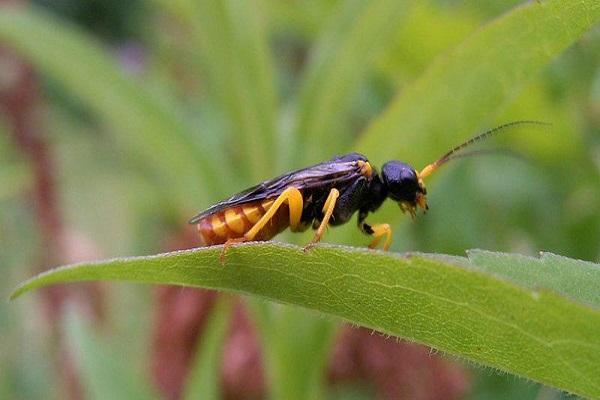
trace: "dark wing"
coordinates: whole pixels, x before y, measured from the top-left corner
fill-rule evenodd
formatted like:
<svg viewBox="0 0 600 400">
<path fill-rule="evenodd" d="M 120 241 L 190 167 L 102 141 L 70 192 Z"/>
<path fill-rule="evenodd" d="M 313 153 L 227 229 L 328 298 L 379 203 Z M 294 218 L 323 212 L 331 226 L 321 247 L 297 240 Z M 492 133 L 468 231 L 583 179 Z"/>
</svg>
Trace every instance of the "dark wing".
<svg viewBox="0 0 600 400">
<path fill-rule="evenodd" d="M 302 169 L 285 174 L 271 180 L 265 181 L 255 186 L 234 195 L 228 199 L 222 201 L 214 205 L 192 218 L 189 222 L 191 225 L 197 223 L 208 216 L 231 207 L 266 199 L 276 197 L 282 193 L 287 187 L 294 187 L 301 190 L 322 187 L 334 182 L 341 183 L 351 181 L 361 176 L 360 168 L 357 164 L 358 160 L 368 161 L 365 157 L 357 153 L 352 153 L 340 157 Z"/>
</svg>

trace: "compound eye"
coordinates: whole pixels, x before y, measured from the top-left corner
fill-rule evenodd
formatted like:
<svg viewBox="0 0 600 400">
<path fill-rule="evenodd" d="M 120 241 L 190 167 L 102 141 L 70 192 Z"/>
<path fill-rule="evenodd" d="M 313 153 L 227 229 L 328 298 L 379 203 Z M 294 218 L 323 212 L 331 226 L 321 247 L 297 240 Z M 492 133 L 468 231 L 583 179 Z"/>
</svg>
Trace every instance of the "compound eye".
<svg viewBox="0 0 600 400">
<path fill-rule="evenodd" d="M 415 171 L 408 169 L 403 169 L 401 172 L 400 177 L 400 181 L 403 186 L 411 187 L 415 185 L 417 185 L 418 179 L 416 174 Z"/>
</svg>

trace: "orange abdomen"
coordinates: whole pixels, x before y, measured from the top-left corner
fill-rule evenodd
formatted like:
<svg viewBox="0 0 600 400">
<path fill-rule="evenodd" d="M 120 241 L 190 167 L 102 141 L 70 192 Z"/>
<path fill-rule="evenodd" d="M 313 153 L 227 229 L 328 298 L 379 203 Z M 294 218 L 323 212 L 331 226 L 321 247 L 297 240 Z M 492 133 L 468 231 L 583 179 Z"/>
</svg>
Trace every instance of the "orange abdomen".
<svg viewBox="0 0 600 400">
<path fill-rule="evenodd" d="M 255 202 L 233 207 L 206 217 L 197 224 L 203 246 L 222 244 L 228 240 L 241 237 L 253 227 L 274 203 L 274 198 L 261 201 Z M 275 214 L 253 240 L 269 240 L 284 230 L 289 226 L 289 209 L 287 204 L 282 204 Z"/>
</svg>

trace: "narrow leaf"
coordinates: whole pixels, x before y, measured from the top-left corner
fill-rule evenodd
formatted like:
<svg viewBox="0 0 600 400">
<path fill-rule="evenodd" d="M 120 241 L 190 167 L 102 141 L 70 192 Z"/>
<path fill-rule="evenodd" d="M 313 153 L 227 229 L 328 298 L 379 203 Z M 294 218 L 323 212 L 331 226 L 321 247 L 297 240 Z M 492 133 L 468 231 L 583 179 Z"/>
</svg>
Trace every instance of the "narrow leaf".
<svg viewBox="0 0 600 400">
<path fill-rule="evenodd" d="M 486 25 L 445 56 L 441 57 L 417 80 L 410 86 L 404 89 L 382 114 L 375 119 L 355 147 L 379 162 L 384 162 L 390 159 L 407 160 L 419 168 L 432 161 L 432 157 L 439 156 L 461 140 L 471 135 L 486 124 L 524 88 L 540 70 L 562 51 L 578 39 L 600 19 L 600 3 L 594 0 L 549 0 L 528 2 Z M 524 115 L 524 119 L 548 119 L 548 116 Z"/>
<path fill-rule="evenodd" d="M 266 34 L 266 21 L 265 8 L 260 0 L 226 1 L 209 1 L 180 0 L 173 2 L 160 0 L 156 2 L 178 16 L 191 28 L 193 42 L 197 47 L 198 60 L 197 64 L 202 67 L 207 76 L 206 81 L 213 96 L 218 101 L 230 124 L 231 136 L 239 146 L 233 148 L 243 150 L 238 154 L 244 161 L 248 160 L 247 169 L 250 173 L 249 179 L 263 179 L 267 178 L 273 165 L 277 100 L 274 79 L 274 72 Z"/>
<path fill-rule="evenodd" d="M 86 393 L 86 398 L 95 399 L 148 399 L 159 398 L 150 391 L 150 382 L 145 382 L 138 376 L 132 373 L 131 365 L 127 363 L 127 359 L 112 352 L 108 344 L 96 336 L 87 325 L 79 312 L 72 308 L 65 316 L 65 329 L 68 342 L 74 350 L 75 361 L 81 374 L 83 386 Z"/>
<path fill-rule="evenodd" d="M 271 243 L 250 243 L 229 249 L 224 266 L 219 263 L 220 246 L 158 255 L 80 264 L 59 268 L 40 275 L 25 283 L 14 292 L 13 298 L 31 289 L 55 283 L 101 279 L 114 279 L 153 283 L 164 283 L 206 287 L 250 294 L 288 304 L 294 304 L 390 334 L 428 345 L 434 348 L 580 395 L 600 398 L 600 311 L 545 290 L 533 290 L 471 268 L 467 268 L 442 257 L 419 255 L 402 257 L 394 254 L 343 247 L 320 246 L 305 254 L 300 247 Z"/>
<path fill-rule="evenodd" d="M 303 154 L 309 155 L 311 163 L 328 158 L 346 148 L 344 141 L 347 136 L 339 136 L 339 122 L 347 111 L 350 101 L 378 56 L 387 46 L 391 45 L 391 41 L 385 40 L 401 22 L 401 18 L 408 7 L 407 2 L 395 0 L 380 0 L 374 1 L 350 0 L 342 3 L 330 22 L 328 30 L 322 34 L 312 53 L 310 62 L 300 95 L 298 114 L 297 135 L 301 137 L 306 150 Z"/>
<path fill-rule="evenodd" d="M 114 57 L 95 40 L 76 27 L 34 6 L 22 7 L 0 7 L 0 43 L 16 48 L 37 68 L 59 82 L 112 127 L 110 131 L 121 148 L 127 151 L 128 156 L 142 161 L 158 176 L 162 185 L 169 190 L 175 200 L 188 209 L 195 209 L 199 198 L 210 198 L 202 191 L 209 187 L 219 187 L 219 180 L 215 178 L 214 171 L 211 166 L 218 164 L 205 161 L 213 159 L 208 149 L 199 148 L 191 136 L 193 131 L 185 122 L 184 118 L 166 101 L 156 98 L 131 76 L 127 76 L 115 61 Z"/>
<path fill-rule="evenodd" d="M 283 307 L 271 319 L 271 328 L 262 339 L 268 377 L 270 382 L 272 398 L 299 399 L 318 399 L 324 396 L 324 382 L 330 354 L 331 345 L 337 325 L 334 321 L 307 313 L 302 310 L 291 307 Z M 312 349 L 308 353 L 305 349 Z"/>
<path fill-rule="evenodd" d="M 221 361 L 224 343 L 227 336 L 227 330 L 231 316 L 232 304 L 231 299 L 220 295 L 212 311 L 206 326 L 200 337 L 193 366 L 188 376 L 186 386 L 184 398 L 189 400 L 198 399 L 218 399 L 223 397 L 220 394 L 220 383 Z"/>
<path fill-rule="evenodd" d="M 600 280 L 600 266 L 594 263 L 571 259 L 544 252 L 541 258 L 537 258 L 518 255 L 477 250 L 468 251 L 470 261 L 478 267 L 486 271 L 512 280 L 521 285 L 532 289 L 543 288 L 551 289 L 578 301 L 600 307 L 600 288 L 598 284 Z"/>
</svg>

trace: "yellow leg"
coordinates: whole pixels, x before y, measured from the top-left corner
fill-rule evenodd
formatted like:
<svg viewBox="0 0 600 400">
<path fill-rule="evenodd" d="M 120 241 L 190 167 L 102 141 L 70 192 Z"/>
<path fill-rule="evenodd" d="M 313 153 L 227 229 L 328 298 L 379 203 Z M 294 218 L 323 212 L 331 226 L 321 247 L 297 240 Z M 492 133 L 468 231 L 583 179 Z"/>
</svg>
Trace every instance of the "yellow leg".
<svg viewBox="0 0 600 400">
<path fill-rule="evenodd" d="M 223 264 L 225 254 L 228 248 L 234 244 L 253 240 L 260 231 L 275 215 L 281 205 L 287 202 L 289 209 L 289 216 L 290 220 L 289 225 L 292 231 L 296 230 L 300 224 L 303 208 L 303 198 L 301 193 L 297 188 L 291 187 L 286 189 L 280 194 L 267 211 L 256 223 L 249 231 L 245 233 L 243 237 L 227 240 L 220 255 L 221 264 Z"/>
<path fill-rule="evenodd" d="M 280 206 L 286 202 L 288 203 L 290 220 L 289 225 L 291 230 L 295 230 L 299 226 L 303 209 L 303 198 L 301 193 L 297 188 L 291 187 L 284 190 L 274 202 L 272 206 L 267 211 L 244 236 L 245 241 L 252 241 L 264 226 L 273 218 Z"/>
<path fill-rule="evenodd" d="M 387 224 L 376 224 L 370 227 L 372 228 L 374 239 L 369 246 L 369 248 L 375 248 L 379 243 L 381 239 L 385 234 L 386 237 L 384 243 L 383 248 L 386 252 L 388 250 L 391 244 L 392 238 L 392 232 L 391 227 Z"/>
<path fill-rule="evenodd" d="M 306 251 L 314 247 L 317 242 L 319 242 L 324 233 L 326 228 L 333 213 L 337 200 L 339 196 L 339 191 L 334 188 L 330 192 L 325 202 L 323 209 L 324 216 L 319 226 L 313 239 L 304 249 Z"/>
</svg>

